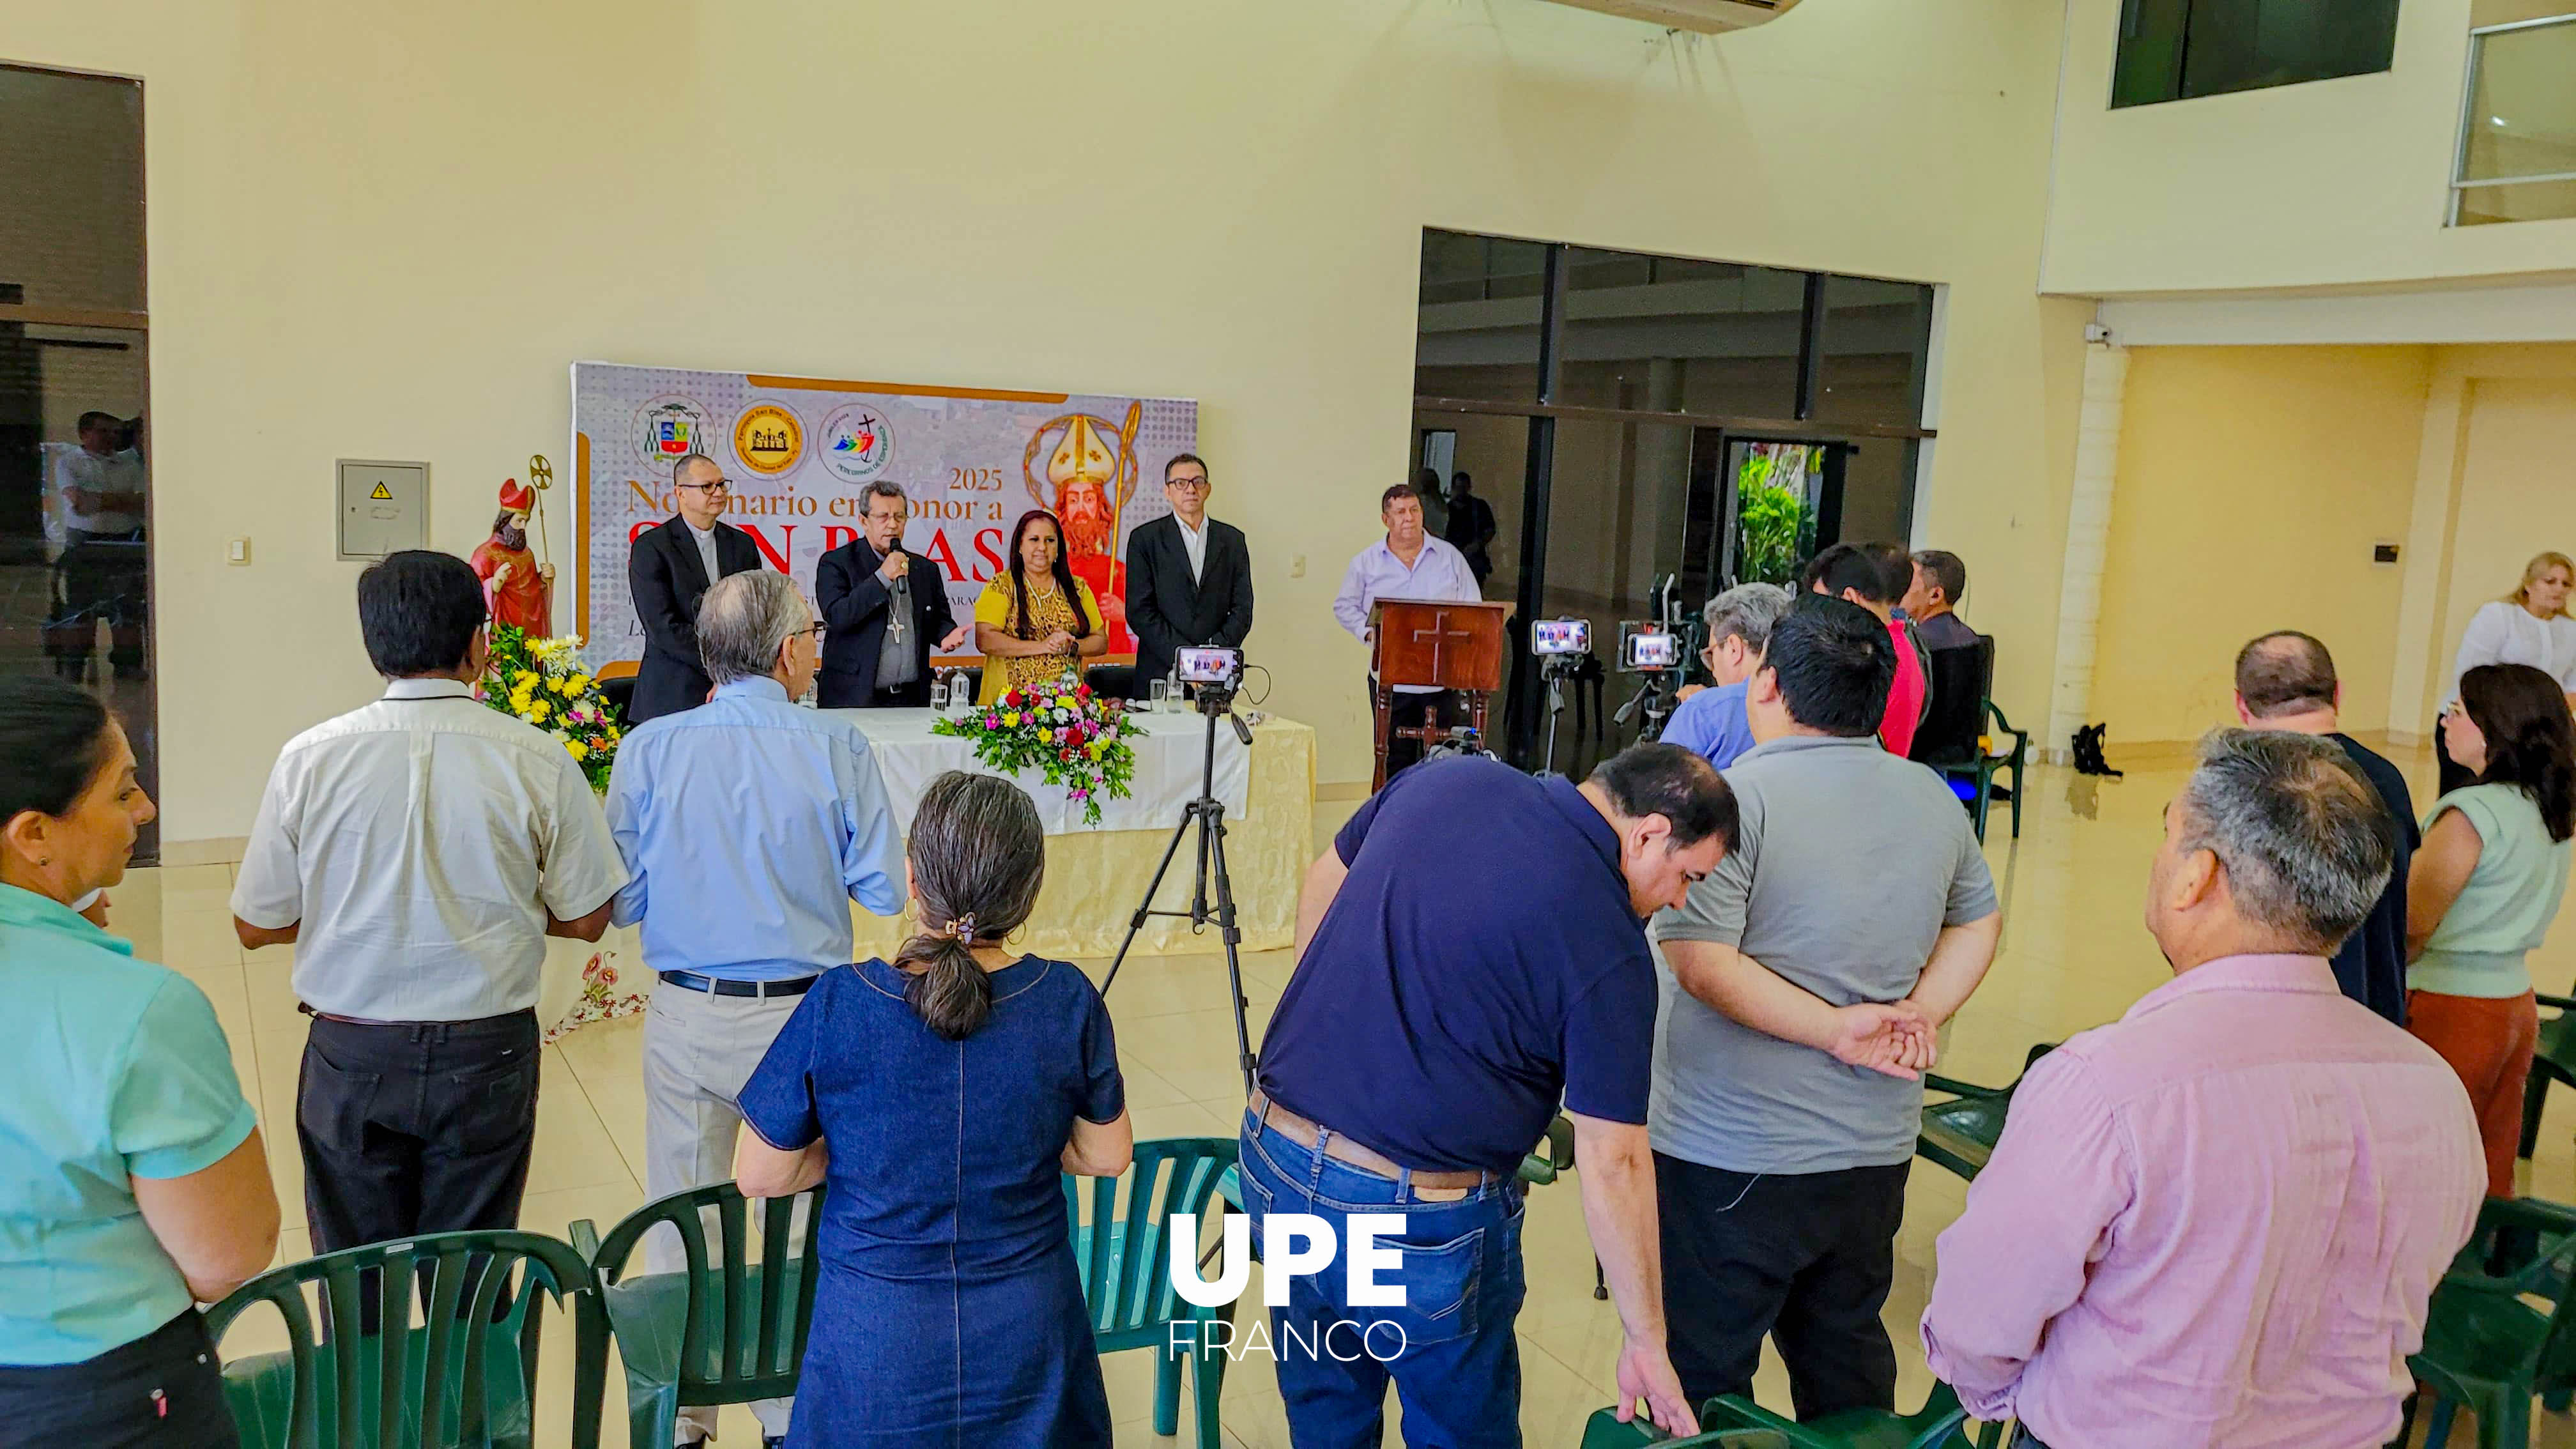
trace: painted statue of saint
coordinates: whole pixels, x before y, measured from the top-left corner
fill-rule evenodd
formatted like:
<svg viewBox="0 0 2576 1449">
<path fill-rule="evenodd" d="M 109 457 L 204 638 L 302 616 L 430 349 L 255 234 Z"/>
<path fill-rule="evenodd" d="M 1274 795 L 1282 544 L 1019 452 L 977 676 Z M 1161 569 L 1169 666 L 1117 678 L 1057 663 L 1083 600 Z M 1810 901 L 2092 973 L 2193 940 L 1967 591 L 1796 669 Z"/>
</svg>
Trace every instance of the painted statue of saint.
<svg viewBox="0 0 2576 1449">
<path fill-rule="evenodd" d="M 552 565 L 537 563 L 528 550 L 527 527 L 535 491 L 513 480 L 505 480 L 499 494 L 500 509 L 490 537 L 473 551 L 470 562 L 477 575 L 483 579 L 492 623 L 514 625 L 533 639 L 550 637 L 550 591 L 556 573 Z"/>
</svg>

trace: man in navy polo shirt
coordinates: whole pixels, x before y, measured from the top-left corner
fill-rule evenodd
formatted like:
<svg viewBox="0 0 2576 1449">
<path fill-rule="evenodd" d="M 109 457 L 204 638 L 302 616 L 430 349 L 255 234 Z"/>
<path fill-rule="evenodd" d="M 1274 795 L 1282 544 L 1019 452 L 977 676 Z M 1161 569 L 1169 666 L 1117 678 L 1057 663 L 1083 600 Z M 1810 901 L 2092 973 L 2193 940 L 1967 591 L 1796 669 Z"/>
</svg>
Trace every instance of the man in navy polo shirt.
<svg viewBox="0 0 2576 1449">
<path fill-rule="evenodd" d="M 1441 760 L 1403 772 L 1360 809 L 1308 872 L 1298 907 L 1299 965 L 1270 1023 L 1242 1135 L 1242 1190 L 1257 1227 L 1272 1212 L 1320 1215 L 1346 1245 L 1351 1212 L 1403 1214 L 1404 1231 L 1380 1241 L 1403 1249 L 1400 1307 L 1350 1304 L 1345 1259 L 1293 1280 L 1289 1304 L 1273 1314 L 1279 1381 L 1297 1449 L 1378 1444 L 1387 1379 L 1396 1382 L 1408 1444 L 1519 1446 L 1519 1369 L 1513 1324 L 1522 1300 L 1520 1162 L 1562 1103 L 1575 1126 L 1584 1212 L 1624 1329 L 1617 1374 L 1623 1417 L 1639 1399 L 1666 1430 L 1696 1432 L 1666 1352 L 1647 1112 L 1657 984 L 1641 918 L 1681 902 L 1730 847 L 1737 819 L 1732 794 L 1711 765 L 1679 746 L 1643 744 L 1602 764 L 1584 784 L 1532 778 L 1485 757 Z"/>
</svg>

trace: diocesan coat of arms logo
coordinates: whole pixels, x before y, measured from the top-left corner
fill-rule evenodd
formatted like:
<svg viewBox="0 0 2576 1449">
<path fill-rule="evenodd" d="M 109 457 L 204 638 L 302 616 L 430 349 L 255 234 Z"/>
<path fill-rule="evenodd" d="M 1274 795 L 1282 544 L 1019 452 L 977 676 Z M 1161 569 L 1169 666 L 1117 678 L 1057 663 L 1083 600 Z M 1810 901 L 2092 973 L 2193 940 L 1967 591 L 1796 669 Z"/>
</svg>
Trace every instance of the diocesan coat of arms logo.
<svg viewBox="0 0 2576 1449">
<path fill-rule="evenodd" d="M 635 435 L 639 461 L 650 476 L 657 474 L 666 477 L 675 463 L 692 452 L 706 452 L 706 423 L 704 410 L 691 398 L 672 393 L 651 399 L 637 412 Z"/>
</svg>

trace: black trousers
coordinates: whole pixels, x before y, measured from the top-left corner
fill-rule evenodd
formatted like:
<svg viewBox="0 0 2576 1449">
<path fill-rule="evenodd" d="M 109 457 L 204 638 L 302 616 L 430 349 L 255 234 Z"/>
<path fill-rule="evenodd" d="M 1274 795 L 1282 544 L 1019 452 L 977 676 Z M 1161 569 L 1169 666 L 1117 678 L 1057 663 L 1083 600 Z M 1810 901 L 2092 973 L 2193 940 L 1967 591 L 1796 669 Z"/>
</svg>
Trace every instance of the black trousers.
<svg viewBox="0 0 2576 1449">
<path fill-rule="evenodd" d="M 223 1394 L 220 1367 L 200 1314 L 193 1306 L 147 1336 L 83 1362 L 41 1367 L 0 1366 L 0 1444 L 89 1449 L 235 1449 L 239 1436 Z"/>
<path fill-rule="evenodd" d="M 436 1232 L 515 1228 L 530 1162 L 539 1076 L 539 1031 L 533 1010 L 457 1023 L 360 1024 L 315 1018 L 302 1064 L 297 1126 L 305 1171 L 307 1209 L 317 1254 Z"/>
<path fill-rule="evenodd" d="M 1740 1174 L 1656 1153 L 1664 1300 L 1672 1360 L 1690 1404 L 1721 1394 L 1751 1395 L 1763 1337 L 1772 1336 L 1790 1376 L 1795 1415 L 1800 1421 L 1854 1407 L 1893 1410 L 1897 1371 L 1894 1349 L 1880 1317 L 1892 1285 L 1894 1250 L 1910 1163 L 1796 1175 Z"/>
<path fill-rule="evenodd" d="M 1434 725 L 1448 726 L 1462 723 L 1466 717 L 1463 697 L 1454 690 L 1430 693 L 1393 693 L 1390 711 L 1390 729 L 1396 729 Z M 1390 780 L 1401 769 L 1419 761 L 1425 752 L 1425 746 L 1417 740 L 1389 738 L 1386 772 Z M 1367 688 L 1373 714 L 1376 681 L 1369 678 Z"/>
</svg>

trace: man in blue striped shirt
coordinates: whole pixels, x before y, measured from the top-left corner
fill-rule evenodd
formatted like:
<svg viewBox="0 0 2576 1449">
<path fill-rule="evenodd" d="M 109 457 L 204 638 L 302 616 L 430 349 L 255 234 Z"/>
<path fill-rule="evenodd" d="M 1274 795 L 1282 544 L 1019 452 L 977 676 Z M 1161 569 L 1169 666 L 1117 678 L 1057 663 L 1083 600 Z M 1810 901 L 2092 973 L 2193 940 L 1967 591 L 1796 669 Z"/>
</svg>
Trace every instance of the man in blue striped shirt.
<svg viewBox="0 0 2576 1449">
<path fill-rule="evenodd" d="M 737 1096 L 800 999 L 824 971 L 849 962 L 854 941 L 850 901 L 890 916 L 904 903 L 904 845 L 866 736 L 845 718 L 796 706 L 818 667 L 811 612 L 786 575 L 759 570 L 726 577 L 707 591 L 696 624 L 702 659 L 716 687 L 707 705 L 650 721 L 624 739 L 606 802 L 610 829 L 631 877 L 615 900 L 614 922 L 640 926 L 644 963 L 659 975 L 645 1028 L 646 1186 L 650 1198 L 729 1179 L 741 1117 Z M 755 1402 L 767 1445 L 784 1441 L 789 1400 Z M 682 1410 L 681 1444 L 703 1444 L 715 1428 L 713 1409 Z M 676 1236 L 658 1232 L 647 1249 L 654 1272 L 679 1268 Z"/>
</svg>

